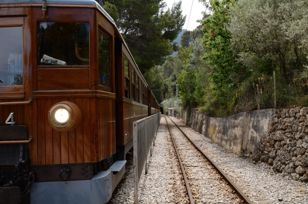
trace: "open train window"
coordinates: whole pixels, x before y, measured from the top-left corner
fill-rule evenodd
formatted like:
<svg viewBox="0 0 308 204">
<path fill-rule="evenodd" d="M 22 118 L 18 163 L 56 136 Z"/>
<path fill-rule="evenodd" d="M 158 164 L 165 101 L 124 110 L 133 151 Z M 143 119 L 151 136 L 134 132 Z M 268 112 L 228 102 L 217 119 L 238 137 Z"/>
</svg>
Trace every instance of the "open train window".
<svg viewBox="0 0 308 204">
<path fill-rule="evenodd" d="M 51 22 L 40 22 L 38 26 L 38 31 L 37 35 L 38 41 L 38 64 L 41 65 L 62 66 L 75 65 L 89 65 L 89 23 L 73 23 Z"/>
<path fill-rule="evenodd" d="M 129 63 L 127 58 L 125 56 L 124 58 L 124 85 L 125 91 L 124 89 L 125 95 L 125 97 L 130 98 L 130 84 L 129 69 Z"/>
<path fill-rule="evenodd" d="M 101 30 L 99 30 L 98 35 L 98 48 L 99 68 L 99 75 L 100 79 L 99 80 L 101 85 L 108 86 L 109 88 L 110 84 L 110 73 L 111 63 L 112 43 L 112 37 L 107 33 Z"/>
<path fill-rule="evenodd" d="M 21 26 L 3 27 L 2 28 L 0 24 L 0 80 L 0 86 L 8 86 L 23 85 L 23 29 Z"/>
</svg>

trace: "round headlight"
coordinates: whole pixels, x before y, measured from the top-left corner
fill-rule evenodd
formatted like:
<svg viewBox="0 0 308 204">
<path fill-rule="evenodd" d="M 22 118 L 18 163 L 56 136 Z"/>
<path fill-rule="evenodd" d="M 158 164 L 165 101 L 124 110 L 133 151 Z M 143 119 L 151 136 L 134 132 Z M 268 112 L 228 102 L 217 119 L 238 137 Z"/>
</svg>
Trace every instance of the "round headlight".
<svg viewBox="0 0 308 204">
<path fill-rule="evenodd" d="M 64 108 L 60 108 L 56 110 L 54 114 L 54 117 L 57 122 L 61 124 L 64 124 L 68 122 L 70 118 L 70 114 L 68 110 Z"/>
<path fill-rule="evenodd" d="M 49 111 L 49 115 L 48 116 L 49 122 L 53 128 L 57 130 L 62 131 L 68 130 L 74 127 L 79 121 L 81 117 L 80 109 L 79 109 L 77 105 L 71 102 L 65 101 L 58 103 L 51 107 Z"/>
</svg>

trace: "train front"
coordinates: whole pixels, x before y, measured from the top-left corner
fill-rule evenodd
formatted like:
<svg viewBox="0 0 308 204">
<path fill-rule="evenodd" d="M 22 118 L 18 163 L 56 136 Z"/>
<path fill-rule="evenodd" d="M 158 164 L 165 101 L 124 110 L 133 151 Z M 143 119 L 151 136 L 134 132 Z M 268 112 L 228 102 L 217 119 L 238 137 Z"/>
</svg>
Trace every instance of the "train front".
<svg viewBox="0 0 308 204">
<path fill-rule="evenodd" d="M 64 0 L 41 1 L 37 0 L 0 0 L 0 204 L 21 203 L 30 203 L 34 204 L 47 203 L 103 203 L 109 200 L 114 189 L 125 171 L 125 161 L 117 160 L 116 139 L 116 112 L 115 103 L 116 97 L 114 81 L 111 77 L 115 75 L 111 66 L 114 66 L 112 55 L 107 53 L 113 53 L 114 32 L 112 24 L 107 21 L 95 1 L 91 0 L 70 1 Z M 110 81 L 104 77 L 98 77 L 106 73 L 110 76 Z M 110 63 L 97 63 L 97 59 L 102 59 Z M 102 19 L 96 22 L 96 18 Z M 99 72 L 101 66 L 103 71 Z"/>
</svg>

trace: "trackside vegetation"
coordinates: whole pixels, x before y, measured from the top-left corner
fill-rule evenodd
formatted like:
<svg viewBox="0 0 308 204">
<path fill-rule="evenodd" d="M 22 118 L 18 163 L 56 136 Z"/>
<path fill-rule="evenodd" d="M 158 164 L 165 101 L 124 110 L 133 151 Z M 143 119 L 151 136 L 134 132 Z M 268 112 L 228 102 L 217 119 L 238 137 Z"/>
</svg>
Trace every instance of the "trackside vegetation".
<svg viewBox="0 0 308 204">
<path fill-rule="evenodd" d="M 207 8 L 200 26 L 193 31 L 181 31 L 182 27 L 185 19 L 181 14 L 180 3 L 176 4 L 171 10 L 163 10 L 164 4 L 162 0 L 152 0 L 145 4 L 136 0 L 125 0 L 117 1 L 107 0 L 105 6 L 113 15 L 120 26 L 129 45 L 158 100 L 167 106 L 178 104 L 185 109 L 197 108 L 213 116 L 223 116 L 243 111 L 265 108 L 301 106 L 308 106 L 308 2 L 304 0 L 200 0 Z M 181 42 L 177 44 L 171 44 L 180 31 L 181 33 Z"/>
<path fill-rule="evenodd" d="M 209 14 L 205 15 L 201 26 L 192 32 L 186 32 L 182 39 L 182 46 L 176 56 L 168 58 L 162 66 L 155 67 L 156 73 L 166 79 L 165 88 L 160 92 L 169 97 L 179 96 L 182 107 L 186 109 L 197 108 L 214 116 L 224 116 L 238 112 L 264 108 L 300 106 L 308 106 L 308 2 L 304 0 L 212 0 L 203 2 L 212 9 Z M 166 90 L 172 90 L 176 82 L 177 90 L 166 94 Z M 171 68 L 170 62 L 176 62 Z M 173 71 L 165 71 L 173 68 Z"/>
</svg>

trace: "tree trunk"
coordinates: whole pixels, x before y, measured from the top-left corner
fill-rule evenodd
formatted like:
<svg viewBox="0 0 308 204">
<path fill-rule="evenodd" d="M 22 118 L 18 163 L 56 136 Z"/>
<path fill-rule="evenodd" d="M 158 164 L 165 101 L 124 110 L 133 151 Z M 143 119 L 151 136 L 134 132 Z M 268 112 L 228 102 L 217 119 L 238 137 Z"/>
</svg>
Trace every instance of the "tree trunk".
<svg viewBox="0 0 308 204">
<path fill-rule="evenodd" d="M 287 82 L 289 82 L 289 79 L 287 71 L 286 63 L 285 54 L 279 50 L 279 57 L 280 69 L 282 73 L 282 75 Z"/>
</svg>

